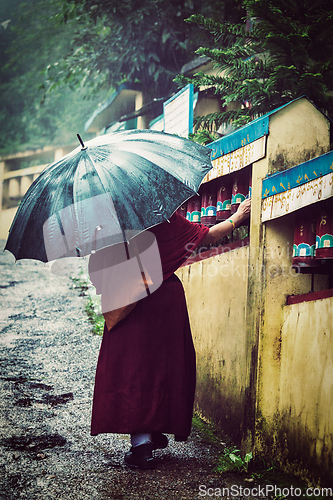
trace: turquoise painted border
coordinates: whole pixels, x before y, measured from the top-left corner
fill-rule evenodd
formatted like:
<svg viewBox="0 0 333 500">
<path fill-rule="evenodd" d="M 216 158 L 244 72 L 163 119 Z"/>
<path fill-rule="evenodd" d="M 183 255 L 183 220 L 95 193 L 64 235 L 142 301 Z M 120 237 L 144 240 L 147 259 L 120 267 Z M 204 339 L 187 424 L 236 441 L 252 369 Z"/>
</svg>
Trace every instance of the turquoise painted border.
<svg viewBox="0 0 333 500">
<path fill-rule="evenodd" d="M 269 126 L 269 117 L 266 115 L 253 121 L 241 128 L 212 143 L 208 144 L 207 147 L 212 150 L 211 160 L 213 160 L 232 152 L 268 134 Z"/>
<path fill-rule="evenodd" d="M 301 99 L 306 99 L 316 107 L 314 103 L 305 95 L 304 95 L 283 105 L 252 121 L 239 129 L 207 145 L 212 151 L 211 159 L 213 160 L 232 152 L 260 138 L 269 133 L 269 122 L 270 116 L 276 113 L 282 109 Z M 322 111 L 317 108 L 322 114 Z"/>
<path fill-rule="evenodd" d="M 262 199 L 287 191 L 333 172 L 333 150 L 325 154 L 286 170 L 272 175 L 264 179 L 262 185 Z"/>
</svg>

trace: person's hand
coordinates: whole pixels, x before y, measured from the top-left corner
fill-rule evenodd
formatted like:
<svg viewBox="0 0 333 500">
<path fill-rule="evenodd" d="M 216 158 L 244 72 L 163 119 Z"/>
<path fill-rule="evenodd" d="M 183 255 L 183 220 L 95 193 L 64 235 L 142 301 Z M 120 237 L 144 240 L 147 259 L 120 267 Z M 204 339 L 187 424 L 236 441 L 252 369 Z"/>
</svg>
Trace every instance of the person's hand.
<svg viewBox="0 0 333 500">
<path fill-rule="evenodd" d="M 237 220 L 239 216 L 239 221 L 242 221 L 248 218 L 250 214 L 251 210 L 251 198 L 247 198 L 249 199 L 246 199 L 240 204 L 236 213 L 238 217 L 237 216 Z"/>
<path fill-rule="evenodd" d="M 202 242 L 202 243 L 206 244 L 212 244 L 227 235 L 236 227 L 240 225 L 243 221 L 249 217 L 251 209 L 251 200 L 250 198 L 243 201 L 239 206 L 237 211 L 231 217 L 226 220 L 215 225 L 210 228 L 208 233 Z"/>
</svg>

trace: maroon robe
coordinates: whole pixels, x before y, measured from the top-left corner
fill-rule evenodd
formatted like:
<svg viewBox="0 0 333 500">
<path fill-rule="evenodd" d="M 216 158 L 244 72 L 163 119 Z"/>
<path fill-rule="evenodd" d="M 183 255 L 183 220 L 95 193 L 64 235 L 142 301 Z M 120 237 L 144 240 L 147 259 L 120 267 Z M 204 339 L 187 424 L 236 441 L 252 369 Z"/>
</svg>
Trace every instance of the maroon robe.
<svg viewBox="0 0 333 500">
<path fill-rule="evenodd" d="M 190 222 L 178 214 L 174 214 L 170 220 L 149 230 L 154 233 L 158 243 L 163 271 L 163 283 L 154 293 L 139 301 L 131 313 L 110 331 L 105 328 L 97 366 L 92 413 L 91 434 L 110 433 L 163 432 L 186 437 L 190 434 L 193 408 L 196 374 L 195 355 L 183 287 L 179 279 L 173 274 L 184 262 L 205 237 L 208 231 L 207 227 Z"/>
</svg>

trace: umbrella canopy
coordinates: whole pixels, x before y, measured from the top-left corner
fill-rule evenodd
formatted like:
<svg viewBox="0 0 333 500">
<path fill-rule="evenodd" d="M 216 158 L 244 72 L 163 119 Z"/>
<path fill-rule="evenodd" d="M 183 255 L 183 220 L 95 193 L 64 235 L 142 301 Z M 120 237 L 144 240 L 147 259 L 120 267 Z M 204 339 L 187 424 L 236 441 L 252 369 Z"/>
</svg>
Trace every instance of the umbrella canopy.
<svg viewBox="0 0 333 500">
<path fill-rule="evenodd" d="M 65 257 L 85 256 L 107 246 L 129 240 L 139 233 L 170 218 L 179 206 L 196 193 L 204 176 L 212 168 L 209 149 L 187 139 L 151 130 L 133 130 L 100 136 L 77 148 L 60 160 L 49 165 L 32 184 L 22 200 L 10 229 L 5 249 L 10 251 L 17 259 L 34 259 L 46 262 Z"/>
</svg>

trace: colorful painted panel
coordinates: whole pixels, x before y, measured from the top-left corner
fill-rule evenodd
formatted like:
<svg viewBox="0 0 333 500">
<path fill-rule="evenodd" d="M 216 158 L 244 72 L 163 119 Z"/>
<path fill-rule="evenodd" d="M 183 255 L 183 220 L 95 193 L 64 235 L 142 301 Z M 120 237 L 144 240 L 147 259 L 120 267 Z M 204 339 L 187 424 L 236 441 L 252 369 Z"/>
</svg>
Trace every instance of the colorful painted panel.
<svg viewBox="0 0 333 500">
<path fill-rule="evenodd" d="M 333 150 L 325 154 L 279 173 L 271 175 L 263 180 L 262 189 L 262 198 L 264 199 L 268 197 L 279 193 L 283 193 L 308 183 L 313 180 L 316 180 L 328 174 L 333 172 Z"/>
<path fill-rule="evenodd" d="M 193 104 L 194 94 L 193 85 L 189 84 L 174 96 L 164 103 L 164 132 L 174 134 L 184 137 L 188 137 L 189 133 L 193 133 Z"/>
<path fill-rule="evenodd" d="M 272 219 L 282 216 L 322 200 L 328 199 L 333 196 L 333 172 L 332 172 L 309 182 L 277 194 L 270 196 L 264 198 L 262 206 L 262 222 Z"/>
<path fill-rule="evenodd" d="M 249 181 L 248 172 L 244 172 L 238 173 L 233 176 L 232 194 L 231 205 L 231 213 L 235 213 L 237 210 L 241 202 L 245 200 L 249 192 Z"/>
<path fill-rule="evenodd" d="M 332 205 L 329 201 L 325 201 L 322 205 L 317 217 L 316 238 L 316 258 L 321 259 L 333 259 L 333 210 Z"/>
<path fill-rule="evenodd" d="M 186 218 L 192 222 L 200 223 L 201 221 L 201 196 L 194 196 L 188 201 L 187 206 L 187 213 Z"/>
<path fill-rule="evenodd" d="M 266 136 L 264 136 L 259 139 L 236 150 L 230 153 L 220 157 L 212 161 L 213 168 L 204 178 L 203 182 L 207 182 L 211 180 L 228 174 L 239 170 L 257 161 L 265 156 L 265 152 Z"/>
<path fill-rule="evenodd" d="M 230 178 L 220 177 L 217 182 L 217 192 L 216 221 L 218 222 L 226 219 L 230 216 L 231 212 L 231 204 L 232 188 Z"/>
<path fill-rule="evenodd" d="M 217 190 L 218 188 L 216 182 L 218 181 L 213 181 L 208 184 L 204 185 L 201 190 L 202 197 L 201 210 L 201 223 L 208 225 L 214 225 L 216 221 L 217 199 Z"/>
<path fill-rule="evenodd" d="M 311 207 L 307 207 L 302 210 L 296 218 L 295 225 L 292 261 L 294 266 L 308 267 L 314 265 L 315 261 L 316 224 L 316 214 Z"/>
<path fill-rule="evenodd" d="M 226 155 L 232 152 L 240 149 L 249 144 L 254 142 L 268 134 L 269 126 L 269 114 L 251 122 L 247 125 L 234 132 L 227 135 L 206 146 L 212 150 L 212 160 L 213 160 Z"/>
</svg>

